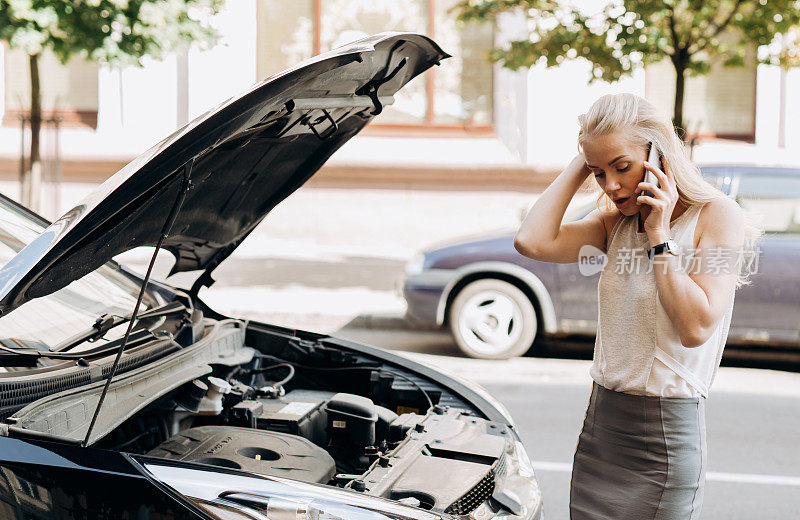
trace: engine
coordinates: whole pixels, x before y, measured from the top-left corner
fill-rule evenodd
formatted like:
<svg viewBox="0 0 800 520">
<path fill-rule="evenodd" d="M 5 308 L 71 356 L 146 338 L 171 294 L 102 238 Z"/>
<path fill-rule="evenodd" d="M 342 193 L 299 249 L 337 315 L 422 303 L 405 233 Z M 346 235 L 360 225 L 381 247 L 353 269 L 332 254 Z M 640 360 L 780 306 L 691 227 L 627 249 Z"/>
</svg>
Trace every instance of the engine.
<svg viewBox="0 0 800 520">
<path fill-rule="evenodd" d="M 270 346 L 260 348 L 261 353 L 244 365 L 215 367 L 214 374 L 187 382 L 126 421 L 102 441 L 99 447 L 301 481 L 336 486 L 432 510 L 461 515 L 471 512 L 493 495 L 496 480 L 503 478 L 506 454 L 513 449 L 514 436 L 507 426 L 477 417 L 465 406 L 458 406 L 457 397 L 447 395 L 395 367 L 389 368 L 317 345 L 297 343 L 275 354 L 263 354 Z"/>
</svg>

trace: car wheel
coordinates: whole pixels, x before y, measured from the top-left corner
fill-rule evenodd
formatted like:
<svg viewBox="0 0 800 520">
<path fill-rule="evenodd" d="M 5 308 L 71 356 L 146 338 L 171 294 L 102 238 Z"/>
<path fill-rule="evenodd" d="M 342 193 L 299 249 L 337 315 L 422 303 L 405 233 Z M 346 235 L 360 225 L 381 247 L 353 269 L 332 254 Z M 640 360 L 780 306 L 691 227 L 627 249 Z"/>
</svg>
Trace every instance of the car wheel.
<svg viewBox="0 0 800 520">
<path fill-rule="evenodd" d="M 521 290 L 512 284 L 498 279 L 483 279 L 469 283 L 458 293 L 451 306 L 449 313 L 449 326 L 459 348 L 470 357 L 486 359 L 507 359 L 524 354 L 532 345 L 538 330 L 538 322 L 533 303 Z"/>
</svg>

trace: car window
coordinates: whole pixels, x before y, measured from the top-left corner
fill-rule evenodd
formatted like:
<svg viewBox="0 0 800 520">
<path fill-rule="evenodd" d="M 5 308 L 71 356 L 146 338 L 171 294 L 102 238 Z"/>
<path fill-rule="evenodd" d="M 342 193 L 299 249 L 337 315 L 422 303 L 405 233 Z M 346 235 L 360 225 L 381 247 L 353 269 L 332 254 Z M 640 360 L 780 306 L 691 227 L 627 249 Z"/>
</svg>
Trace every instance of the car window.
<svg viewBox="0 0 800 520">
<path fill-rule="evenodd" d="M 724 176 L 715 174 L 713 173 L 709 173 L 703 172 L 702 176 L 704 180 L 716 187 L 722 189 L 724 181 Z"/>
<path fill-rule="evenodd" d="M 37 341 L 52 347 L 92 326 L 96 318 L 103 313 L 125 315 L 132 311 L 140 286 L 108 264 L 50 295 L 29 301 L 0 319 L 0 338 L 12 338 Z M 0 198 L 0 265 L 5 265 L 28 243 L 41 233 L 44 227 L 29 215 L 6 201 Z M 101 342 L 116 339 L 124 333 L 125 327 L 118 327 L 111 330 Z M 150 294 L 143 302 L 142 310 L 157 303 Z M 87 346 L 95 347 L 96 343 Z"/>
<path fill-rule="evenodd" d="M 568 207 L 562 220 L 562 222 L 570 222 L 576 220 L 582 219 L 597 207 L 595 200 L 596 198 L 593 194 L 592 196 L 579 198 L 577 196 Z"/>
<path fill-rule="evenodd" d="M 800 176 L 776 175 L 753 175 L 744 174 L 739 181 L 736 199 L 743 208 L 753 213 L 761 222 L 766 232 L 775 233 L 800 233 Z"/>
<path fill-rule="evenodd" d="M 596 195 L 592 194 L 582 194 L 574 196 L 565 211 L 562 222 L 569 222 L 583 218 L 596 208 Z M 535 200 L 528 204 L 525 208 L 521 210 L 519 216 L 520 222 L 524 220 L 535 202 Z"/>
</svg>

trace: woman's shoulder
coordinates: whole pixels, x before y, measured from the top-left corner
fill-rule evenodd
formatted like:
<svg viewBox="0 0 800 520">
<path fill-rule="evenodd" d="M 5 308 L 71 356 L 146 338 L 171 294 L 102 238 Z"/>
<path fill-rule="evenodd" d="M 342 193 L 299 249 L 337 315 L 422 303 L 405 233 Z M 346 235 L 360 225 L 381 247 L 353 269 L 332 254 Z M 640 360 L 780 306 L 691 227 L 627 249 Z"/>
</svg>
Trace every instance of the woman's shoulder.
<svg viewBox="0 0 800 520">
<path fill-rule="evenodd" d="M 731 198 L 726 196 L 722 196 L 702 204 L 700 210 L 699 221 L 707 223 L 714 223 L 721 220 L 723 224 L 729 219 L 734 221 L 742 217 L 743 211 L 737 202 Z"/>
<path fill-rule="evenodd" d="M 595 210 L 603 224 L 605 230 L 606 240 L 606 251 L 610 240 L 612 232 L 617 224 L 623 216 L 621 212 L 616 208 L 599 208 Z"/>
<path fill-rule="evenodd" d="M 603 220 L 606 225 L 610 224 L 611 227 L 606 228 L 610 230 L 617 221 L 623 216 L 621 212 L 616 208 L 598 208 L 596 211 L 598 212 L 598 216 Z"/>
<path fill-rule="evenodd" d="M 743 228 L 744 214 L 742 208 L 732 199 L 726 196 L 723 196 L 702 204 L 698 218 L 695 234 L 695 246 L 696 248 L 704 236 L 713 238 L 718 241 L 724 237 L 729 237 L 728 241 Z"/>
</svg>

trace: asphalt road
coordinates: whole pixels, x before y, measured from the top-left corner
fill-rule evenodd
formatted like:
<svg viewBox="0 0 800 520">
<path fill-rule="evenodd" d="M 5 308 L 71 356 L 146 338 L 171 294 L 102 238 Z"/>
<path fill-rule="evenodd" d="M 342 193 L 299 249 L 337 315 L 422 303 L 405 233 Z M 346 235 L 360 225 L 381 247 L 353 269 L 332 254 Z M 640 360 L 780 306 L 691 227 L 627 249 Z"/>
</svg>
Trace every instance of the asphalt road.
<svg viewBox="0 0 800 520">
<path fill-rule="evenodd" d="M 707 520 L 750 519 L 780 519 L 797 518 L 800 507 L 800 457 L 796 442 L 796 432 L 800 424 L 800 402 L 797 398 L 717 393 L 710 397 L 707 406 L 708 477 L 702 518 Z M 570 465 L 588 398 L 588 386 L 564 385 L 503 385 L 487 384 L 487 389 L 506 405 L 517 421 L 520 434 L 532 457 L 542 488 L 547 518 L 568 519 Z"/>
</svg>

